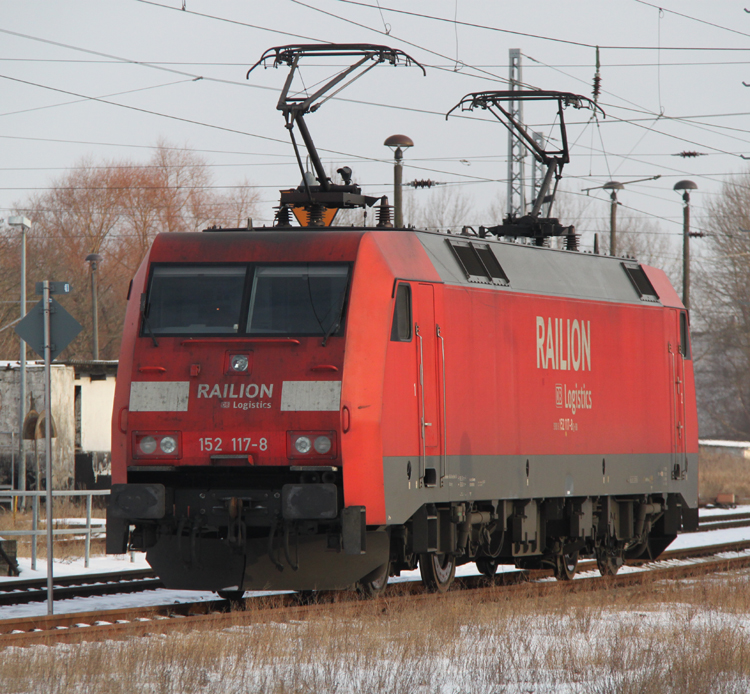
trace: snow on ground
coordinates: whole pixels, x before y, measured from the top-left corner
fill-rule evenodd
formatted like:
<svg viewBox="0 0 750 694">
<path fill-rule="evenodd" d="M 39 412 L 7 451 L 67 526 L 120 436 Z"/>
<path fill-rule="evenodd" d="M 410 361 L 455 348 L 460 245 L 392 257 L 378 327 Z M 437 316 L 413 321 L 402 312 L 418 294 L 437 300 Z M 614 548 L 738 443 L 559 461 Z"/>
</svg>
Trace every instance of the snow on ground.
<svg viewBox="0 0 750 694">
<path fill-rule="evenodd" d="M 89 568 L 84 568 L 84 557 L 67 560 L 55 560 L 53 575 L 59 577 L 74 575 L 84 575 L 124 571 L 129 570 L 142 570 L 150 568 L 146 561 L 144 553 L 135 552 L 130 555 L 91 555 Z M 32 571 L 30 558 L 20 557 L 18 561 L 22 574 L 18 577 L 0 576 L 0 585 L 21 581 L 47 578 L 47 562 L 43 559 L 37 559 L 37 569 Z"/>
<path fill-rule="evenodd" d="M 678 536 L 668 549 L 685 549 L 709 545 L 724 544 L 746 540 L 750 540 L 750 527 L 742 527 L 720 530 L 708 530 L 700 532 L 683 534 Z"/>
<path fill-rule="evenodd" d="M 157 589 L 140 593 L 69 599 L 55 601 L 54 608 L 56 614 L 174 604 L 178 603 L 215 600 L 218 596 L 214 592 Z M 135 553 L 131 555 L 98 555 L 90 557 L 90 568 L 85 569 L 83 558 L 55 562 L 53 575 L 57 577 L 145 569 L 149 568 L 144 553 Z M 669 549 L 685 549 L 714 544 L 722 544 L 750 539 L 750 527 L 708 531 L 679 535 Z M 0 620 L 45 615 L 47 611 L 46 602 L 12 606 L 0 606 Z M 38 558 L 36 571 L 31 571 L 29 558 L 22 558 L 18 560 L 22 571 L 19 578 L 0 576 L 0 584 L 5 586 L 15 581 L 46 577 L 46 561 Z M 703 518 L 750 511 L 750 506 L 741 506 L 734 509 L 701 509 L 700 514 Z M 399 577 L 392 577 L 389 582 L 394 583 L 422 580 L 418 570 L 402 572 Z M 475 564 L 470 563 L 459 567 L 456 572 L 457 577 L 478 575 Z M 246 598 L 256 597 L 278 593 L 278 591 L 250 591 L 245 594 Z M 513 565 L 500 565 L 497 573 L 517 571 Z M 620 572 L 640 571 L 640 568 L 624 566 Z M 578 577 L 585 577 L 592 572 L 588 572 Z"/>
<path fill-rule="evenodd" d="M 699 517 L 706 519 L 716 519 L 718 517 L 743 513 L 750 513 L 750 505 L 740 505 L 731 508 L 717 507 L 705 507 L 699 509 Z"/>
<path fill-rule="evenodd" d="M 57 614 L 160 605 L 216 599 L 216 594 L 207 592 L 181 591 L 169 591 L 161 589 L 139 593 L 58 600 L 54 601 L 54 612 Z M 75 575 L 90 575 L 131 570 L 141 570 L 150 568 L 143 553 L 133 553 L 133 562 L 130 555 L 98 555 L 90 557 L 90 567 L 85 569 L 83 557 L 77 560 L 54 562 L 53 577 L 59 577 Z M 0 620 L 46 615 L 48 610 L 46 602 L 12 606 L 0 606 Z M 0 577 L 0 583 L 4 587 L 22 580 L 46 578 L 47 564 L 45 560 L 37 559 L 37 571 L 31 571 L 29 558 L 19 558 L 21 573 L 20 577 Z"/>
</svg>

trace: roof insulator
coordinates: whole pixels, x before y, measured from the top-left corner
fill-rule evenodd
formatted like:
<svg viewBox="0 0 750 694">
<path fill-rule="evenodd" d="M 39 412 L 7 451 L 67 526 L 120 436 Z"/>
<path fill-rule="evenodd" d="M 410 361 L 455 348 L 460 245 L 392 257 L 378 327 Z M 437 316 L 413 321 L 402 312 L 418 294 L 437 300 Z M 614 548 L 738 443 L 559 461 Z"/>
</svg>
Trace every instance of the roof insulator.
<svg viewBox="0 0 750 694">
<path fill-rule="evenodd" d="M 601 91 L 600 61 L 599 52 L 599 46 L 596 46 L 596 69 L 595 74 L 593 80 L 593 99 L 595 104 L 598 103 L 598 99 L 600 95 Z"/>
<path fill-rule="evenodd" d="M 377 223 L 376 228 L 392 228 L 393 226 L 391 218 L 391 214 L 392 206 L 389 205 L 387 196 L 383 196 L 381 199 L 381 204 L 377 207 L 378 213 Z"/>
</svg>

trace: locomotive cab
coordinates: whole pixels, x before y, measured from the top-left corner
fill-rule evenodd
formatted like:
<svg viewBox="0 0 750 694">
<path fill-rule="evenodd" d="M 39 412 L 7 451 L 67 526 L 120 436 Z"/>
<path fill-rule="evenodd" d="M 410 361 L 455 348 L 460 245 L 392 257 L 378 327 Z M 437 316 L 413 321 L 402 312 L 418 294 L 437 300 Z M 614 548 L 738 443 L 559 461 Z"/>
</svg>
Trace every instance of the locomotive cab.
<svg viewBox="0 0 750 694">
<path fill-rule="evenodd" d="M 383 454 L 372 443 L 380 438 L 363 406 L 344 404 L 370 390 L 373 412 L 379 413 L 377 363 L 384 364 L 386 346 L 391 333 L 390 308 L 376 298 L 391 291 L 394 277 L 366 232 L 211 231 L 203 234 L 159 235 L 130 292 L 126 355 L 120 366 L 131 373 L 118 390 L 114 433 L 126 465 L 118 465 L 110 510 L 114 542 L 122 543 L 131 524 L 130 548 L 146 550 L 149 561 L 168 586 L 226 591 L 267 587 L 295 589 L 347 587 L 388 562 L 389 542 L 384 526 L 382 492 L 378 504 L 370 461 Z"/>
</svg>

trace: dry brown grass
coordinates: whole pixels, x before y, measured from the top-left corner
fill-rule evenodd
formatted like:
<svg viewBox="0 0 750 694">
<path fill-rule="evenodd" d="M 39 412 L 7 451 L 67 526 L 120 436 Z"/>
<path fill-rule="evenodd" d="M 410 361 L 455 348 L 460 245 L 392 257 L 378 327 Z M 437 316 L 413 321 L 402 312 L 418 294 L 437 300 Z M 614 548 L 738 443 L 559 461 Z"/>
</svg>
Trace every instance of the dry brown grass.
<svg viewBox="0 0 750 694">
<path fill-rule="evenodd" d="M 107 694 L 202 692 L 331 693 L 504 693 L 667 694 L 737 693 L 750 691 L 750 595 L 747 572 L 674 583 L 658 582 L 634 588 L 541 597 L 498 589 L 478 599 L 469 595 L 433 596 L 420 602 L 385 599 L 332 608 L 306 620 L 265 623 L 259 612 L 250 611 L 236 617 L 234 625 L 214 630 L 131 639 L 126 641 L 0 651 L 0 679 L 5 693 L 38 692 L 61 694 L 95 691 Z"/>
<path fill-rule="evenodd" d="M 13 511 L 3 507 L 0 511 L 0 535 L 6 530 L 32 530 L 32 517 L 31 502 L 29 501 L 26 509 Z M 68 497 L 62 497 L 54 500 L 53 517 L 58 519 L 65 518 L 86 518 L 86 506 L 84 500 Z M 81 539 L 66 538 L 58 536 L 55 541 L 54 546 L 55 557 L 62 560 L 73 559 L 84 556 L 85 550 L 85 542 Z M 6 537 L 18 540 L 17 553 L 19 557 L 31 557 L 31 537 Z M 107 515 L 102 504 L 95 499 L 92 509 L 92 518 L 103 518 Z M 46 536 L 39 536 L 37 540 L 37 557 L 46 558 Z M 39 508 L 40 529 L 46 529 L 46 505 L 40 501 Z M 92 541 L 90 550 L 92 554 L 104 554 L 104 543 L 100 541 Z"/>
<path fill-rule="evenodd" d="M 750 460 L 722 452 L 708 451 L 701 450 L 699 457 L 699 494 L 702 501 L 709 502 L 714 500 L 719 493 L 735 493 L 740 501 L 745 503 L 750 502 Z"/>
</svg>

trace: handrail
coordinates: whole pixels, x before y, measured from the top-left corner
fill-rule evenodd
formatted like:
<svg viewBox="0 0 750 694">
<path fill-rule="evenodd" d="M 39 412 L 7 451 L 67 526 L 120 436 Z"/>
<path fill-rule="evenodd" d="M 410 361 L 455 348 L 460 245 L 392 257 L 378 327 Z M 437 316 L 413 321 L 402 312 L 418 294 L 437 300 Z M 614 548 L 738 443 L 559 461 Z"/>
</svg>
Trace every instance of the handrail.
<svg viewBox="0 0 750 694">
<path fill-rule="evenodd" d="M 110 490 L 51 490 L 52 497 L 65 497 L 82 496 L 86 497 L 86 528 L 52 528 L 52 535 L 64 535 L 85 534 L 85 568 L 89 568 L 90 560 L 90 547 L 92 532 L 92 497 L 97 496 L 110 496 Z M 32 530 L 0 530 L 0 537 L 35 537 L 47 534 L 47 529 L 40 530 L 38 509 L 40 497 L 48 495 L 46 491 L 30 491 L 2 490 L 0 494 L 3 498 L 32 497 Z M 36 570 L 37 558 L 36 541 L 32 539 L 31 548 L 31 569 Z"/>
</svg>

